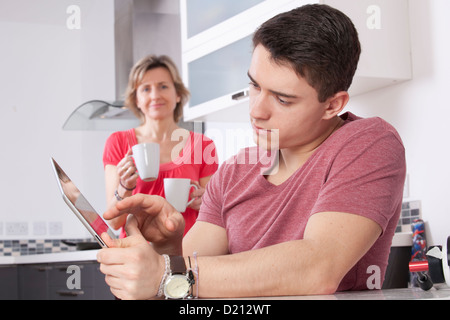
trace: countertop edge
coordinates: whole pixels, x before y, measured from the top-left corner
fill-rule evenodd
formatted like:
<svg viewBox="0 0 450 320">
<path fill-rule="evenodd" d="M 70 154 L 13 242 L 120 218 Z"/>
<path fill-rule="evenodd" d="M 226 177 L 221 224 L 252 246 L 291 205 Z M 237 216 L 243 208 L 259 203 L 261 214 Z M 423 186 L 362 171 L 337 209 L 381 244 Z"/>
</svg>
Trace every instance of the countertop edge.
<svg viewBox="0 0 450 320">
<path fill-rule="evenodd" d="M 61 263 L 85 261 L 97 261 L 97 254 L 99 250 L 86 250 L 84 251 L 77 251 L 65 252 L 46 254 L 26 255 L 22 256 L 4 256 L 0 257 L 0 265 L 32 264 L 51 263 Z"/>
<path fill-rule="evenodd" d="M 410 247 L 412 244 L 412 232 L 403 232 L 401 233 L 396 233 L 393 238 L 391 247 Z"/>
<path fill-rule="evenodd" d="M 73 262 L 82 261 L 97 261 L 97 254 L 99 250 L 84 250 L 82 251 L 75 251 L 55 253 L 45 254 L 28 255 L 18 256 L 0 256 L 0 265 L 30 264 L 51 263 Z M 396 233 L 393 239 L 392 246 L 395 247 L 411 246 L 412 242 L 412 233 Z"/>
</svg>

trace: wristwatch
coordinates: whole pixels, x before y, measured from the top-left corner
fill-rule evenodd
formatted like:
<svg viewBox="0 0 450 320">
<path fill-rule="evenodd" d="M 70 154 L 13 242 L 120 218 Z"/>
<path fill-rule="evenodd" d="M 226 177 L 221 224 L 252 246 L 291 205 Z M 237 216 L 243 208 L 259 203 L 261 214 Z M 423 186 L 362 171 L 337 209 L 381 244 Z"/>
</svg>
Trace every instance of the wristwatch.
<svg viewBox="0 0 450 320">
<path fill-rule="evenodd" d="M 164 294 L 167 299 L 183 299 L 192 297 L 192 285 L 195 283 L 194 276 L 191 270 L 187 270 L 183 256 L 170 256 L 170 268 L 171 270 L 164 285 Z"/>
</svg>

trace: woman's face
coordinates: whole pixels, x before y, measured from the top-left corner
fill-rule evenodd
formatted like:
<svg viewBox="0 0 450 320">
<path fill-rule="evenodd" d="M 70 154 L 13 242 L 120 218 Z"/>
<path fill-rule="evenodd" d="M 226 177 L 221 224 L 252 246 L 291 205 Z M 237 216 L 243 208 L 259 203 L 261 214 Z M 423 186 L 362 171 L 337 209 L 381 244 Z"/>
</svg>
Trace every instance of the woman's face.
<svg viewBox="0 0 450 320">
<path fill-rule="evenodd" d="M 168 118 L 168 117 L 173 118 L 173 112 L 178 102 L 180 102 L 180 98 L 177 94 L 173 80 L 169 71 L 163 67 L 159 67 L 148 71 L 147 71 L 137 89 L 136 96 L 136 104 L 145 116 L 146 119 L 160 120 Z"/>
</svg>

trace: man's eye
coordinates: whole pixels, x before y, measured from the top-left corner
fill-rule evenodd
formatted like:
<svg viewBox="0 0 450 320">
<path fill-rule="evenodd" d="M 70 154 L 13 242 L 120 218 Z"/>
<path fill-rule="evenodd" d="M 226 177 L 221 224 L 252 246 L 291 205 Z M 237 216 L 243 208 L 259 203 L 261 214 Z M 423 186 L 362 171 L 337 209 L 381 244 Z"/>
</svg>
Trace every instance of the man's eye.
<svg viewBox="0 0 450 320">
<path fill-rule="evenodd" d="M 256 89 L 259 89 L 259 87 L 256 83 L 252 82 L 250 82 L 249 85 L 250 86 Z"/>
<path fill-rule="evenodd" d="M 280 98 L 277 98 L 279 103 L 285 106 L 289 106 L 291 103 L 288 101 L 284 100 Z"/>
</svg>

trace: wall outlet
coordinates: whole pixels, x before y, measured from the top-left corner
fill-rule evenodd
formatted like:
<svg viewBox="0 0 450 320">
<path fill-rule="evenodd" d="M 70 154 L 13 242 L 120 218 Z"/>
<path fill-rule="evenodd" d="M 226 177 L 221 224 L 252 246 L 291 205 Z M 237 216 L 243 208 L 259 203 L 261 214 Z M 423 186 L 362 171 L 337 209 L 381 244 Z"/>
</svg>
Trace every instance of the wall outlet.
<svg viewBox="0 0 450 320">
<path fill-rule="evenodd" d="M 63 223 L 60 221 L 52 221 L 54 222 L 49 222 L 49 234 L 52 235 L 62 235 L 63 231 Z"/>
<path fill-rule="evenodd" d="M 43 221 L 39 221 L 37 222 L 33 222 L 33 235 L 46 235 L 47 233 L 47 223 Z"/>
<path fill-rule="evenodd" d="M 3 235 L 3 224 L 4 223 L 0 222 L 0 236 Z"/>
<path fill-rule="evenodd" d="M 5 226 L 5 231 L 6 235 L 10 235 L 10 236 L 14 235 L 18 235 L 22 236 L 24 235 L 28 235 L 28 223 L 26 222 L 7 222 Z"/>
</svg>

